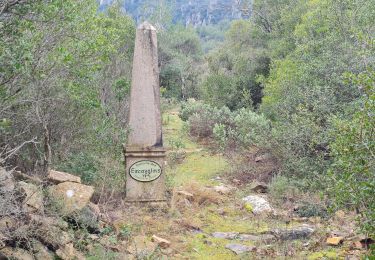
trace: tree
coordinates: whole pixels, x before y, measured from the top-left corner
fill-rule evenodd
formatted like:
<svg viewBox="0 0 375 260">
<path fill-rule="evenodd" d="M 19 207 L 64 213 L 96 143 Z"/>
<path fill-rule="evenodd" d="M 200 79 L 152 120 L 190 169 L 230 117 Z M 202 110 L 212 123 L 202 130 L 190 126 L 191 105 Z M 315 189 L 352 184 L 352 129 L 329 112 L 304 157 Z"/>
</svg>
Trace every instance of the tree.
<svg viewBox="0 0 375 260">
<path fill-rule="evenodd" d="M 27 140 L 36 140 L 33 144 L 25 146 L 21 153 L 11 158 L 6 162 L 28 171 L 47 171 L 50 166 L 65 157 L 77 148 L 83 150 L 84 146 L 80 140 L 95 134 L 93 125 L 100 125 L 105 118 L 108 102 L 104 101 L 103 92 L 120 78 L 129 75 L 123 69 L 111 74 L 105 74 L 111 78 L 106 80 L 107 85 L 101 85 L 103 72 L 107 71 L 113 57 L 130 57 L 134 35 L 134 25 L 130 18 L 113 9 L 98 14 L 96 1 L 65 1 L 55 0 L 47 3 L 43 1 L 34 1 L 17 5 L 1 16 L 1 24 L 4 28 L 0 33 L 0 37 L 5 40 L 0 43 L 0 93 L 1 103 L 0 107 L 2 124 L 0 141 L 1 149 L 8 150 Z M 119 121 L 123 128 L 124 121 Z"/>
</svg>

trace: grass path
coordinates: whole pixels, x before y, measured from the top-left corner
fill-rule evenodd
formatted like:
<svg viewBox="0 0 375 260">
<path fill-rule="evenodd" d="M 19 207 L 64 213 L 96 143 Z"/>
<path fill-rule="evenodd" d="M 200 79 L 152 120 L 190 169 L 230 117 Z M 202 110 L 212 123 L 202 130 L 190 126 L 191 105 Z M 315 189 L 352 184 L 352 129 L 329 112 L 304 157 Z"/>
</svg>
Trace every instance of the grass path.
<svg viewBox="0 0 375 260">
<path fill-rule="evenodd" d="M 182 163 L 174 165 L 168 168 L 168 172 L 167 173 L 172 186 L 175 187 L 192 182 L 196 182 L 207 185 L 216 183 L 210 180 L 218 174 L 228 170 L 228 164 L 225 159 L 221 154 L 213 154 L 203 146 L 192 141 L 188 136 L 187 131 L 185 131 L 183 122 L 179 117 L 175 109 L 164 114 L 163 121 L 164 142 L 166 147 L 172 152 L 179 152 L 185 154 L 185 157 Z"/>
<path fill-rule="evenodd" d="M 180 217 L 184 219 L 188 218 L 188 222 L 199 227 L 200 232 L 188 232 L 184 238 L 184 251 L 181 256 L 187 259 L 240 259 L 224 247 L 229 242 L 224 239 L 211 238 L 209 234 L 213 232 L 237 232 L 246 233 L 263 231 L 267 229 L 267 224 L 260 219 L 251 221 L 246 210 L 242 210 L 236 198 L 219 195 L 220 203 L 197 205 L 193 205 L 187 210 L 182 212 Z M 207 187 L 211 187 L 220 184 L 215 177 L 228 171 L 230 166 L 222 154 L 210 151 L 203 145 L 197 143 L 189 139 L 187 132 L 182 121 L 175 110 L 171 110 L 164 114 L 163 121 L 164 142 L 170 153 L 169 157 L 173 156 L 173 152 L 179 151 L 186 151 L 186 157 L 180 162 L 169 166 L 167 171 L 168 183 L 171 188 L 175 188 L 179 187 L 192 193 L 196 196 L 203 196 L 198 194 Z M 247 242 L 246 245 L 252 245 L 252 243 Z M 209 195 L 205 196 L 214 196 L 213 194 Z"/>
<path fill-rule="evenodd" d="M 251 253 L 238 256 L 224 247 L 231 242 L 247 245 L 254 245 L 267 251 L 267 245 L 257 242 L 245 242 L 214 238 L 210 234 L 214 232 L 234 232 L 255 234 L 265 232 L 272 228 L 285 228 L 286 224 L 283 220 L 275 218 L 256 217 L 243 208 L 241 198 L 249 194 L 246 190 L 239 190 L 229 195 L 217 195 L 207 192 L 207 190 L 220 183 L 216 177 L 230 171 L 230 166 L 222 154 L 213 152 L 203 145 L 191 140 L 183 121 L 179 118 L 177 108 L 164 113 L 163 120 L 164 144 L 169 151 L 169 161 L 173 156 L 184 155 L 181 159 L 173 161 L 167 168 L 167 178 L 169 188 L 175 191 L 181 189 L 192 193 L 196 197 L 202 196 L 209 200 L 216 200 L 216 203 L 208 203 L 183 205 L 183 200 L 172 202 L 172 215 L 171 222 L 184 223 L 177 233 L 174 238 L 170 237 L 174 242 L 176 250 L 181 253 L 173 255 L 172 259 L 268 259 L 272 258 L 279 259 L 288 259 L 287 255 L 291 249 L 295 250 L 293 258 L 298 259 L 341 259 L 338 255 L 339 251 L 335 249 L 317 252 L 308 252 L 300 240 L 271 244 L 270 252 L 278 252 L 276 257 L 269 255 L 257 256 Z M 290 222 L 288 226 L 301 224 Z M 225 177 L 219 181 L 225 182 Z M 194 228 L 189 230 L 186 226 Z M 166 225 L 165 229 L 171 228 Z M 173 208 L 177 209 L 174 213 Z"/>
</svg>

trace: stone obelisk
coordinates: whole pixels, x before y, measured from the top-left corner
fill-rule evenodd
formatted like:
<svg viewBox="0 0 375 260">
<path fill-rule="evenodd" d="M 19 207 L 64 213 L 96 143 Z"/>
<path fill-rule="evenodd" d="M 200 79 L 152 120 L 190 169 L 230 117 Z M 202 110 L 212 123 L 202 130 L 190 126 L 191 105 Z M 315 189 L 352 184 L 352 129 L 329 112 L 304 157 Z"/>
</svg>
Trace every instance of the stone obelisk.
<svg viewBox="0 0 375 260">
<path fill-rule="evenodd" d="M 137 28 L 132 73 L 132 78 L 130 102 L 129 123 L 130 131 L 127 144 L 124 147 L 126 166 L 126 200 L 135 202 L 140 201 L 161 201 L 165 200 L 165 175 L 164 171 L 165 157 L 165 151 L 163 147 L 162 136 L 162 122 L 160 108 L 160 96 L 159 77 L 156 29 L 149 22 L 144 22 Z"/>
</svg>

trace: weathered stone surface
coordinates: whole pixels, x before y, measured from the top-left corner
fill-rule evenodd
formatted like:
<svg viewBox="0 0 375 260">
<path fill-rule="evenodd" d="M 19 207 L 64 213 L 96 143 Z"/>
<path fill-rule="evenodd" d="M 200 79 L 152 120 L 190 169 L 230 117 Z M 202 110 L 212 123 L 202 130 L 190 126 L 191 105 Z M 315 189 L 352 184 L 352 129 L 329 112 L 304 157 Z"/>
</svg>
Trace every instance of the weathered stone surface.
<svg viewBox="0 0 375 260">
<path fill-rule="evenodd" d="M 34 240 L 33 242 L 32 240 L 33 253 L 36 260 L 55 260 L 54 255 L 48 248 L 38 241 Z"/>
<path fill-rule="evenodd" d="M 257 235 L 245 234 L 241 234 L 236 238 L 242 241 L 261 241 L 267 243 L 271 242 L 277 239 L 276 238 L 276 237 L 272 235 L 268 234 Z"/>
<path fill-rule="evenodd" d="M 266 193 L 268 190 L 268 185 L 264 183 L 260 182 L 253 182 L 250 187 L 251 190 L 257 193 Z"/>
<path fill-rule="evenodd" d="M 15 183 L 13 178 L 10 172 L 6 171 L 4 168 L 0 167 L 0 191 L 1 193 L 5 193 L 13 191 L 15 187 Z"/>
<path fill-rule="evenodd" d="M 160 94 L 156 28 L 147 22 L 143 22 L 137 29 L 133 62 L 131 91 L 130 96 L 130 101 L 129 124 L 130 132 L 128 138 L 128 142 L 125 148 L 125 154 L 127 178 L 126 183 L 126 200 L 130 202 L 136 202 L 165 201 L 165 175 L 163 170 L 165 162 L 165 151 L 163 147 L 162 136 L 162 125 L 160 109 Z M 149 164 L 153 164 L 153 168 L 146 167 L 145 169 L 138 171 L 137 179 L 130 172 L 131 167 L 137 163 L 143 162 L 147 164 L 147 160 Z"/>
<path fill-rule="evenodd" d="M 245 207 L 247 203 L 251 205 L 252 211 L 255 214 L 269 213 L 273 211 L 273 210 L 267 200 L 266 200 L 262 197 L 255 195 L 251 195 L 242 199 L 245 203 Z"/>
<path fill-rule="evenodd" d="M 81 183 L 81 178 L 77 176 L 64 172 L 54 170 L 50 170 L 48 175 L 47 178 L 50 181 L 56 184 L 62 183 L 65 182 L 72 182 Z"/>
<path fill-rule="evenodd" d="M 331 237 L 327 238 L 326 242 L 328 245 L 332 245 L 335 246 L 339 245 L 343 242 L 344 238 L 342 237 Z"/>
<path fill-rule="evenodd" d="M 252 246 L 243 245 L 241 244 L 237 244 L 231 243 L 226 245 L 226 248 L 232 251 L 237 255 L 245 253 L 250 252 L 256 249 L 256 247 Z"/>
<path fill-rule="evenodd" d="M 58 256 L 63 260 L 84 260 L 85 258 L 83 255 L 74 248 L 72 243 L 69 243 L 59 248 L 56 252 L 57 256 Z"/>
<path fill-rule="evenodd" d="M 128 146 L 145 147 L 162 146 L 162 138 L 160 104 L 159 73 L 157 47 L 157 37 L 156 30 L 149 22 L 144 22 L 137 28 L 133 63 L 131 92 L 129 121 L 129 125 L 131 129 L 128 139 Z"/>
<path fill-rule="evenodd" d="M 275 229 L 270 232 L 279 239 L 284 240 L 289 240 L 304 239 L 310 237 L 315 231 L 316 230 L 312 227 L 307 225 L 302 225 L 302 226 L 289 229 Z"/>
<path fill-rule="evenodd" d="M 26 260 L 34 260 L 32 254 L 25 250 L 20 248 L 5 247 L 0 250 L 0 259 L 9 259 Z"/>
<path fill-rule="evenodd" d="M 169 247 L 171 244 L 171 242 L 163 238 L 159 237 L 155 235 L 152 236 L 152 241 L 158 244 L 161 248 L 165 249 Z"/>
<path fill-rule="evenodd" d="M 50 217 L 39 215 L 34 214 L 30 214 L 30 220 L 34 223 L 39 225 L 42 226 L 48 227 L 55 226 L 63 230 L 69 229 L 68 228 L 69 226 L 67 222 L 60 218 Z"/>
<path fill-rule="evenodd" d="M 50 245 L 54 248 L 59 248 L 69 243 L 73 240 L 72 236 L 68 233 L 55 226 L 49 226 L 51 227 L 43 226 L 38 231 L 37 237 L 45 244 Z"/>
<path fill-rule="evenodd" d="M 23 201 L 24 205 L 26 205 L 26 207 L 27 211 L 32 212 L 39 211 L 43 210 L 43 194 L 41 188 L 33 184 L 28 183 L 21 181 L 17 183 L 17 185 L 19 190 L 26 195 L 25 199 Z"/>
<path fill-rule="evenodd" d="M 194 196 L 193 194 L 186 191 L 181 190 L 176 192 L 178 193 L 176 194 L 182 195 L 188 199 L 192 199 Z"/>
<path fill-rule="evenodd" d="M 222 185 L 214 186 L 213 189 L 217 192 L 224 195 L 229 194 L 235 190 L 235 187 L 229 186 L 230 185 L 226 185 L 220 184 Z"/>
<path fill-rule="evenodd" d="M 212 233 L 212 235 L 214 238 L 229 239 L 234 239 L 240 234 L 237 232 L 216 232 Z"/>
<path fill-rule="evenodd" d="M 94 187 L 72 182 L 64 182 L 50 188 L 50 195 L 54 198 L 61 208 L 62 213 L 66 214 L 70 214 L 74 212 L 82 209 L 87 206 L 94 192 Z"/>
</svg>

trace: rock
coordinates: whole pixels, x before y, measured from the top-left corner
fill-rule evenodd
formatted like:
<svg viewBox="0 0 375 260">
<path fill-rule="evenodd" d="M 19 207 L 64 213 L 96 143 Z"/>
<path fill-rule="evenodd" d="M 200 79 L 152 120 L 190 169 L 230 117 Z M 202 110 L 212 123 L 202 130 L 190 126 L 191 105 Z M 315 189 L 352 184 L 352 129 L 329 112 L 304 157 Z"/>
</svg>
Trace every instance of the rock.
<svg viewBox="0 0 375 260">
<path fill-rule="evenodd" d="M 268 160 L 272 158 L 272 155 L 268 153 L 261 155 L 256 157 L 255 160 L 255 162 L 260 162 Z"/>
<path fill-rule="evenodd" d="M 72 242 L 73 238 L 70 234 L 62 230 L 62 227 L 65 227 L 65 224 L 68 225 L 67 223 L 62 221 L 60 222 L 53 218 L 42 217 L 38 218 L 36 217 L 32 218 L 33 222 L 39 225 L 35 233 L 36 237 L 42 242 L 46 245 L 50 245 L 52 247 L 56 249 L 61 247 L 67 244 Z M 38 222 L 44 220 L 46 222 Z"/>
<path fill-rule="evenodd" d="M 17 183 L 17 185 L 19 190 L 26 195 L 25 199 L 23 201 L 24 205 L 26 205 L 26 209 L 29 213 L 30 212 L 42 211 L 44 207 L 43 200 L 43 194 L 41 188 L 33 184 L 28 183 L 21 181 Z"/>
<path fill-rule="evenodd" d="M 39 226 L 50 227 L 54 226 L 64 230 L 68 229 L 69 225 L 69 224 L 62 219 L 61 218 L 42 216 L 43 215 L 30 214 L 30 220 L 36 224 L 37 224 L 41 225 Z"/>
<path fill-rule="evenodd" d="M 279 239 L 284 240 L 289 240 L 304 239 L 310 237 L 315 231 L 316 230 L 312 227 L 307 225 L 302 225 L 302 226 L 284 230 L 280 229 L 276 229 L 271 231 L 271 233 Z"/>
<path fill-rule="evenodd" d="M 176 192 L 178 193 L 176 194 L 182 195 L 188 199 L 192 199 L 194 196 L 193 194 L 186 191 L 181 190 Z"/>
<path fill-rule="evenodd" d="M 251 205 L 252 211 L 255 214 L 269 213 L 273 211 L 273 210 L 268 202 L 262 197 L 255 195 L 251 195 L 242 199 L 245 203 L 245 208 L 247 203 Z"/>
<path fill-rule="evenodd" d="M 169 247 L 171 243 L 171 242 L 167 240 L 162 238 L 155 235 L 152 236 L 152 241 L 157 243 L 161 248 L 165 249 Z"/>
<path fill-rule="evenodd" d="M 83 255 L 74 248 L 72 243 L 69 243 L 64 246 L 60 247 L 56 252 L 57 256 L 58 256 L 63 260 L 84 260 L 85 258 Z"/>
<path fill-rule="evenodd" d="M 54 260 L 55 258 L 53 253 L 45 246 L 40 242 L 36 240 L 34 240 L 33 242 L 32 240 L 33 253 L 36 260 Z"/>
<path fill-rule="evenodd" d="M 245 234 L 241 234 L 236 238 L 242 241 L 261 241 L 267 243 L 271 242 L 277 239 L 276 238 L 276 237 L 272 235 L 268 234 L 257 235 Z"/>
<path fill-rule="evenodd" d="M 68 215 L 74 212 L 82 209 L 89 204 L 91 198 L 94 192 L 94 187 L 72 182 L 65 182 L 59 184 L 55 186 L 50 187 L 50 194 L 57 202 L 61 208 L 62 213 Z"/>
<path fill-rule="evenodd" d="M 226 248 L 232 251 L 236 254 L 238 255 L 243 253 L 250 252 L 256 249 L 257 248 L 253 246 L 249 246 L 240 244 L 228 244 L 227 243 Z"/>
<path fill-rule="evenodd" d="M 240 234 L 237 232 L 215 232 L 211 234 L 214 238 L 229 239 L 234 239 Z"/>
<path fill-rule="evenodd" d="M 253 182 L 250 187 L 251 190 L 257 193 L 267 193 L 268 189 L 268 188 L 267 184 L 260 182 Z"/>
<path fill-rule="evenodd" d="M 327 238 L 326 242 L 328 245 L 332 245 L 336 246 L 342 243 L 344 239 L 342 238 L 344 237 L 331 237 Z"/>
<path fill-rule="evenodd" d="M 9 230 L 11 230 L 17 228 L 17 224 L 16 220 L 8 216 L 3 216 L 5 217 L 0 218 L 0 231 Z"/>
<path fill-rule="evenodd" d="M 48 175 L 47 178 L 50 181 L 56 184 L 62 183 L 65 182 L 70 182 L 81 183 L 81 178 L 77 176 L 64 172 L 52 170 L 50 170 Z"/>
<path fill-rule="evenodd" d="M 27 251 L 23 249 L 19 248 L 5 247 L 0 250 L 0 259 L 8 259 L 27 260 L 34 260 L 33 256 Z"/>
<path fill-rule="evenodd" d="M 6 193 L 11 192 L 13 191 L 15 187 L 15 183 L 13 178 L 10 172 L 6 171 L 4 168 L 0 167 L 0 193 Z"/>
<path fill-rule="evenodd" d="M 215 191 L 219 193 L 224 195 L 229 194 L 236 189 L 234 187 L 221 184 L 222 185 L 214 186 L 213 188 Z"/>
</svg>

